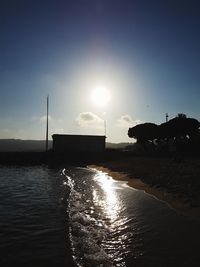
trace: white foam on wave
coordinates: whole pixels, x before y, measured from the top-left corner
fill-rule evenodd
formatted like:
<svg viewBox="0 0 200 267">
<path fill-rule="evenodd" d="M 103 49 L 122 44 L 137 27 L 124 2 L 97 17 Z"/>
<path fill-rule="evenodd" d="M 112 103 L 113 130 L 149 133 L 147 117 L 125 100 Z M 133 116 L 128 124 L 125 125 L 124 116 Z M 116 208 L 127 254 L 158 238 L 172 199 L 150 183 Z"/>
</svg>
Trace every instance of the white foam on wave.
<svg viewBox="0 0 200 267">
<path fill-rule="evenodd" d="M 77 265 L 81 267 L 84 266 L 95 267 L 99 266 L 104 267 L 112 267 L 113 265 L 110 258 L 103 248 L 101 243 L 107 238 L 108 231 L 103 222 L 98 219 L 93 217 L 93 210 L 90 200 L 84 201 L 82 194 L 74 189 L 74 182 L 71 177 L 66 174 L 65 168 L 62 172 L 65 178 L 65 185 L 70 189 L 68 203 L 69 229 L 72 248 L 74 258 Z"/>
</svg>

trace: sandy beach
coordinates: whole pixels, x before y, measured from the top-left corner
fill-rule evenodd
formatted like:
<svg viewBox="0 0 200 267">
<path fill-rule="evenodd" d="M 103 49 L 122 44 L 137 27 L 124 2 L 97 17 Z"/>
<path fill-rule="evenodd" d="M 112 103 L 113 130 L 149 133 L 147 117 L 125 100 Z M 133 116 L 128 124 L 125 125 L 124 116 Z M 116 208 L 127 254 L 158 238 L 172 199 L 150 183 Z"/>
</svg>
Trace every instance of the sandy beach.
<svg viewBox="0 0 200 267">
<path fill-rule="evenodd" d="M 89 166 L 107 173 L 115 179 L 127 181 L 128 185 L 137 189 L 143 190 L 147 193 L 152 195 L 159 199 L 164 201 L 169 204 L 170 207 L 186 215 L 200 219 L 200 159 L 186 159 L 180 163 L 175 162 L 173 159 L 165 158 L 151 158 L 134 157 L 130 158 L 109 161 Z"/>
</svg>

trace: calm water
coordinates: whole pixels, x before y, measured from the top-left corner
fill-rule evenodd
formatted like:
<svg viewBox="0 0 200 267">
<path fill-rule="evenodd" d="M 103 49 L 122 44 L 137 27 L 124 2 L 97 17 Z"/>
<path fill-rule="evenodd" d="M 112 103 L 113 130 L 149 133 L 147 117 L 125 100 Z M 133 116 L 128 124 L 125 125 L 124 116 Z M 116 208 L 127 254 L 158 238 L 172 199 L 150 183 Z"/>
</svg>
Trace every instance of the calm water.
<svg viewBox="0 0 200 267">
<path fill-rule="evenodd" d="M 155 266 L 200 266 L 200 222 L 179 215 L 162 202 L 148 195 L 141 191 L 132 189 L 123 182 L 117 182 L 103 173 L 89 169 L 79 168 L 68 168 L 57 170 L 52 170 L 44 166 L 42 167 L 14 167 L 10 168 L 0 167 L 0 266 L 54 266 L 58 267 L 67 266 L 110 266 L 140 266 L 144 267 Z"/>
</svg>

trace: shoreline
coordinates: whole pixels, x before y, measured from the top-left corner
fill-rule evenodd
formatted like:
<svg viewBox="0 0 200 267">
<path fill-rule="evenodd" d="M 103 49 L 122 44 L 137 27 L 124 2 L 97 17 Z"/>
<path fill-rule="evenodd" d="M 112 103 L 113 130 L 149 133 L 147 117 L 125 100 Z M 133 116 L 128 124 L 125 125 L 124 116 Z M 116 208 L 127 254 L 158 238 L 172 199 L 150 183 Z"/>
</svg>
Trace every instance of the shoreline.
<svg viewBox="0 0 200 267">
<path fill-rule="evenodd" d="M 86 152 L 82 151 L 78 152 L 74 151 L 66 151 L 66 153 L 56 153 L 52 151 L 26 151 L 4 152 L 0 152 L 0 165 L 5 165 L 9 166 L 13 165 L 20 166 L 39 165 L 44 164 L 50 165 L 63 164 L 82 165 L 93 164 L 101 162 L 104 160 L 109 161 L 107 160 L 112 160 L 121 159 L 127 157 L 129 157 L 129 153 L 125 153 L 120 151 L 107 150 L 103 152 Z"/>
<path fill-rule="evenodd" d="M 0 152 L 0 166 L 27 166 L 42 165 L 44 164 L 51 168 L 57 168 L 65 165 L 80 166 L 92 166 L 107 173 L 115 179 L 120 180 L 127 181 L 128 185 L 137 189 L 142 190 L 158 199 L 165 202 L 173 209 L 183 214 L 200 219 L 200 158 L 185 158 L 182 162 L 177 162 L 173 159 L 168 157 L 150 157 L 134 156 L 133 154 L 119 151 L 109 151 L 109 150 L 104 153 L 80 153 L 56 154 L 51 151 L 47 152 Z"/>
<path fill-rule="evenodd" d="M 119 162 L 112 162 L 106 163 L 104 162 L 100 164 L 88 165 L 88 167 L 97 169 L 98 170 L 106 173 L 114 179 L 117 180 L 122 181 L 126 181 L 129 186 L 136 189 L 141 190 L 148 194 L 149 194 L 154 197 L 161 201 L 165 202 L 169 207 L 170 208 L 183 215 L 191 218 L 200 220 L 200 206 L 195 206 L 194 208 L 191 204 L 192 201 L 191 201 L 187 198 L 180 196 L 179 188 L 178 190 L 177 188 L 176 192 L 171 192 L 162 186 L 158 184 L 151 185 L 146 182 L 145 183 L 145 179 L 141 179 L 138 175 L 136 179 L 135 175 L 132 172 L 123 168 L 120 170 L 115 170 L 115 165 Z"/>
</svg>

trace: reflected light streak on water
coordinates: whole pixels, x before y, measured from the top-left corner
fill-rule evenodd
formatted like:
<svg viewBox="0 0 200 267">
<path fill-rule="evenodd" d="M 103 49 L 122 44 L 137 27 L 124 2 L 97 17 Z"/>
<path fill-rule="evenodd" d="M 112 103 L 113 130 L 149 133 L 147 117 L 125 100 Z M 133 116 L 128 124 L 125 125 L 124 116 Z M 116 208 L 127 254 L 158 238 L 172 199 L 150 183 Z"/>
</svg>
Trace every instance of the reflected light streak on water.
<svg viewBox="0 0 200 267">
<path fill-rule="evenodd" d="M 96 206 L 101 208 L 102 214 L 104 214 L 106 226 L 110 233 L 107 237 L 106 241 L 101 244 L 108 253 L 115 263 L 115 266 L 125 266 L 124 257 L 123 255 L 127 255 L 131 256 L 132 252 L 130 248 L 130 243 L 132 240 L 134 232 L 134 228 L 130 227 L 130 223 L 132 222 L 132 218 L 127 215 L 125 206 L 120 196 L 119 192 L 122 192 L 124 188 L 124 183 L 117 182 L 110 177 L 105 173 L 98 171 L 96 175 L 94 176 L 94 180 L 101 189 L 93 189 L 93 201 Z"/>
<path fill-rule="evenodd" d="M 114 186 L 114 182 L 112 178 L 111 178 L 105 173 L 99 172 L 94 178 L 100 186 L 103 191 L 105 195 L 104 199 L 101 195 L 97 194 L 97 192 L 94 188 L 93 193 L 93 199 L 95 204 L 100 206 L 104 212 L 107 216 L 111 223 L 114 223 L 118 217 L 119 212 L 121 209 L 122 208 L 116 194 Z"/>
</svg>

